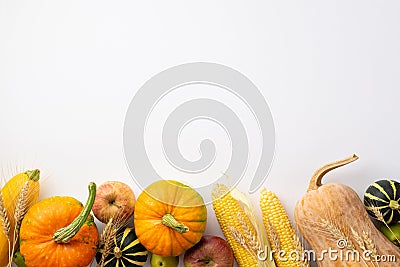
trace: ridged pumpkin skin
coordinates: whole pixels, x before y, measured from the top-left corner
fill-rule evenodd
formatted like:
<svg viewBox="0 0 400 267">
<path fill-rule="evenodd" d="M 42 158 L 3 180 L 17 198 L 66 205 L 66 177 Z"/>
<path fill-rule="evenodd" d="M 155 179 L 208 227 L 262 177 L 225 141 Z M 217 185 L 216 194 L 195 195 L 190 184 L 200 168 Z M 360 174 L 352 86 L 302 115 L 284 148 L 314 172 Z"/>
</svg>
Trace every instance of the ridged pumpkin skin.
<svg viewBox="0 0 400 267">
<path fill-rule="evenodd" d="M 2 195 L 4 204 L 10 222 L 11 232 L 10 230 L 11 242 L 11 248 L 13 244 L 12 240 L 14 233 L 14 214 L 16 205 L 21 192 L 26 182 L 29 182 L 28 199 L 28 203 L 31 203 L 32 205 L 38 201 L 40 185 L 39 181 L 39 177 L 40 173 L 39 170 L 29 171 L 22 173 L 16 175 L 7 182 L 1 190 Z M 8 241 L 2 230 L 0 232 L 0 266 L 5 266 L 8 262 Z M 31 177 L 33 172 L 37 172 L 33 175 L 36 177 Z"/>
<path fill-rule="evenodd" d="M 75 236 L 67 244 L 57 243 L 53 240 L 54 233 L 61 228 L 68 226 L 81 212 L 83 208 L 82 203 L 72 197 L 64 196 L 55 196 L 43 200 L 31 207 L 23 219 L 20 232 L 20 253 L 24 256 L 27 267 L 57 266 L 60 267 L 85 267 L 90 264 L 96 253 L 98 240 L 98 231 L 93 219 L 92 214 L 88 216 L 86 221 Z"/>
<path fill-rule="evenodd" d="M 391 180 L 379 180 L 370 185 L 367 189 L 364 195 L 364 204 L 366 208 L 368 213 L 373 217 L 375 217 L 374 210 L 378 210 L 383 217 L 386 223 L 390 224 L 394 222 L 398 222 L 400 219 L 400 185 L 397 181 Z"/>
<path fill-rule="evenodd" d="M 139 196 L 136 203 L 134 215 L 134 220 L 135 230 L 139 240 L 150 252 L 160 256 L 177 256 L 193 246 L 200 241 L 206 227 L 207 211 L 202 197 L 193 189 L 185 185 L 175 181 L 159 180 L 147 187 Z M 181 233 L 162 223 L 163 216 L 167 214 L 171 214 L 177 222 L 187 227 L 188 231 Z"/>
<path fill-rule="evenodd" d="M 327 165 L 318 170 L 313 177 L 319 176 L 317 183 L 312 178 L 309 190 L 297 204 L 295 208 L 295 218 L 297 226 L 303 237 L 308 243 L 310 247 L 315 253 L 316 257 L 320 257 L 323 250 L 335 250 L 342 251 L 338 246 L 338 239 L 329 234 L 329 229 L 325 228 L 321 224 L 322 220 L 326 220 L 332 222 L 335 227 L 340 229 L 355 246 L 361 258 L 364 252 L 359 246 L 352 233 L 353 228 L 361 237 L 364 231 L 366 232 L 377 248 L 377 255 L 394 255 L 396 258 L 396 262 L 379 262 L 380 267 L 389 267 L 398 266 L 400 261 L 400 250 L 387 239 L 373 224 L 369 217 L 361 200 L 356 192 L 348 186 L 337 183 L 320 184 L 322 176 L 330 170 L 348 163 L 358 158 L 354 156 L 345 160 L 333 163 L 331 166 Z M 326 253 L 324 258 L 317 261 L 318 266 L 323 267 L 327 266 L 331 267 L 352 266 L 372 266 L 371 263 L 365 264 L 361 261 L 343 261 L 337 260 L 333 262 Z M 348 250 L 345 249 L 343 255 Z"/>
</svg>

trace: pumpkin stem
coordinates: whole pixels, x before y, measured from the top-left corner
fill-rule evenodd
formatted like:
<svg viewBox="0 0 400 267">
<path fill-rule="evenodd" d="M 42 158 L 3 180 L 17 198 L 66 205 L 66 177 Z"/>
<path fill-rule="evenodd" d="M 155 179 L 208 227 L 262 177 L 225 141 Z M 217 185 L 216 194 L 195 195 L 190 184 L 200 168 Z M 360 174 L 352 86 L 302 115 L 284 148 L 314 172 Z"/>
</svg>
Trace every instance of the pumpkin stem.
<svg viewBox="0 0 400 267">
<path fill-rule="evenodd" d="M 122 252 L 120 248 L 116 246 L 114 249 L 114 256 L 118 259 L 122 257 Z"/>
<path fill-rule="evenodd" d="M 393 210 L 398 210 L 400 209 L 400 205 L 399 205 L 398 201 L 394 200 L 390 200 L 389 207 Z"/>
<path fill-rule="evenodd" d="M 85 206 L 78 217 L 69 225 L 58 230 L 57 230 L 53 236 L 54 241 L 58 243 L 67 243 L 75 236 L 86 221 L 89 215 L 93 205 L 95 199 L 96 191 L 96 184 L 92 182 L 90 182 L 88 187 L 89 191 L 89 196 Z"/>
<path fill-rule="evenodd" d="M 29 179 L 34 181 L 37 182 L 40 178 L 40 170 L 38 169 L 34 169 L 36 170 L 29 170 L 24 173 L 27 175 Z"/>
<path fill-rule="evenodd" d="M 183 224 L 179 223 L 174 217 L 172 214 L 165 214 L 162 218 L 162 224 L 171 228 L 175 230 L 180 233 L 184 233 L 190 230 L 189 229 L 189 228 Z"/>
<path fill-rule="evenodd" d="M 347 158 L 331 163 L 325 165 L 320 168 L 316 171 L 314 173 L 310 181 L 310 183 L 307 191 L 316 190 L 322 185 L 321 181 L 324 175 L 330 171 L 336 168 L 343 166 L 352 162 L 358 159 L 358 155 L 353 154 L 353 155 Z"/>
</svg>

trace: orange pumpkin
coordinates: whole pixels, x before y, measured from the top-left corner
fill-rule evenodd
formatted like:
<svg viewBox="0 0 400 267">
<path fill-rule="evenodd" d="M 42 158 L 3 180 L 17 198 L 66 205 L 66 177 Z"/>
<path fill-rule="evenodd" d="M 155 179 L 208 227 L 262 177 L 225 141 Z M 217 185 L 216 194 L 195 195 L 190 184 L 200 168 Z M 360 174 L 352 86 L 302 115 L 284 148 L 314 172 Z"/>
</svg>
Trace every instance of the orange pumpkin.
<svg viewBox="0 0 400 267">
<path fill-rule="evenodd" d="M 140 242 L 148 250 L 157 255 L 164 256 L 177 256 L 193 246 L 200 241 L 206 227 L 207 211 L 203 199 L 200 194 L 190 187 L 181 183 L 170 180 L 159 180 L 148 186 L 139 196 L 136 203 L 134 214 L 134 223 L 137 236 Z"/>
<path fill-rule="evenodd" d="M 20 252 L 25 259 L 25 263 L 27 267 L 46 266 L 73 267 L 86 266 L 90 264 L 96 252 L 98 240 L 98 231 L 96 226 L 90 213 L 95 197 L 96 191 L 96 185 L 93 183 L 89 183 L 89 197 L 87 203 L 84 208 L 81 202 L 71 197 L 63 197 L 57 196 L 45 199 L 35 204 L 29 209 L 22 222 L 20 230 Z"/>
</svg>

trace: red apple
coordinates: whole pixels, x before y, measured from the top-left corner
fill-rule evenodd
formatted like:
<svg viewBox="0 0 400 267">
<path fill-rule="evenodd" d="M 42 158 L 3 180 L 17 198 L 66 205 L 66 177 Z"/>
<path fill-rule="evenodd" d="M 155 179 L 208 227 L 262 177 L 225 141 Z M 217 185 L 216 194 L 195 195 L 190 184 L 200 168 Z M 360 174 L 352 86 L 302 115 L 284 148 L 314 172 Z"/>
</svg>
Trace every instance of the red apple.
<svg viewBox="0 0 400 267">
<path fill-rule="evenodd" d="M 95 199 L 92 210 L 96 218 L 103 223 L 107 223 L 111 217 L 116 218 L 116 217 L 120 220 L 126 220 L 130 218 L 133 214 L 136 201 L 134 193 L 130 187 L 126 184 L 118 181 L 107 181 L 98 187 Z"/>
<path fill-rule="evenodd" d="M 227 242 L 223 239 L 217 236 L 205 235 L 201 239 L 197 244 L 185 252 L 184 259 L 184 266 L 187 267 L 232 267 L 234 262 L 234 258 L 233 253 Z"/>
</svg>

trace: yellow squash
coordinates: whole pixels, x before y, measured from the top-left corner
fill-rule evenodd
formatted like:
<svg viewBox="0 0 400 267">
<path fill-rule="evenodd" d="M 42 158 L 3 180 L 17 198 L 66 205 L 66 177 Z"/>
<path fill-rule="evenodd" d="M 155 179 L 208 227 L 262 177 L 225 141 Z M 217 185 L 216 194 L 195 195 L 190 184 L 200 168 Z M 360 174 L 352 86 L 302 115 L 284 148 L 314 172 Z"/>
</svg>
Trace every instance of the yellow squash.
<svg viewBox="0 0 400 267">
<path fill-rule="evenodd" d="M 15 223 L 14 216 L 16 206 L 20 195 L 22 190 L 28 181 L 27 202 L 30 206 L 37 202 L 39 195 L 39 185 L 40 171 L 36 169 L 37 170 L 31 170 L 18 174 L 9 180 L 4 186 L 1 190 L 1 193 L 3 200 L 5 210 L 10 223 L 10 230 L 9 235 L 11 244 L 11 248 L 13 246 L 14 232 Z M 0 266 L 6 266 L 9 260 L 8 257 L 9 248 L 8 239 L 5 235 L 4 231 L 0 231 Z"/>
</svg>

